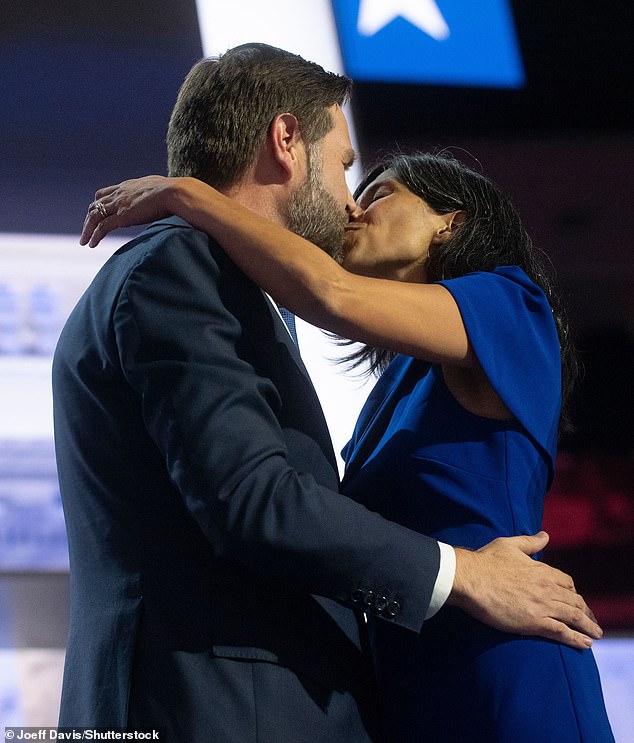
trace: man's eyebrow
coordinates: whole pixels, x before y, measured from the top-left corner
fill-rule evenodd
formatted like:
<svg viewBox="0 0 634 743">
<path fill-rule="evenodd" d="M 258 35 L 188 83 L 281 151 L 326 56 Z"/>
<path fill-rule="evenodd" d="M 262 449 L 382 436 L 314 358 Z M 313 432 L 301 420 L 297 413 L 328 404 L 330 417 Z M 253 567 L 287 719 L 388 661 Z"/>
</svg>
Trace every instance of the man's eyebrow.
<svg viewBox="0 0 634 743">
<path fill-rule="evenodd" d="M 352 149 L 350 149 L 345 152 L 343 162 L 345 169 L 349 169 L 354 163 L 356 159 L 356 152 Z"/>
</svg>

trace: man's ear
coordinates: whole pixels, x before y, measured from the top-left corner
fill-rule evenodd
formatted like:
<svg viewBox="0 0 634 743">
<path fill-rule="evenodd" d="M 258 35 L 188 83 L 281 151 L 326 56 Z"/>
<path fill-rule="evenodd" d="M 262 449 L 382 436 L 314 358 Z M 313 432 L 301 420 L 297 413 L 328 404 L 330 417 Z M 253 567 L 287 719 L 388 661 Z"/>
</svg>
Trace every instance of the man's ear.
<svg viewBox="0 0 634 743">
<path fill-rule="evenodd" d="M 296 116 L 290 113 L 282 113 L 275 117 L 269 129 L 269 141 L 271 154 L 276 164 L 281 168 L 288 178 L 293 178 L 298 168 L 305 171 L 306 155 L 306 149 L 303 141 L 299 122 Z"/>
</svg>

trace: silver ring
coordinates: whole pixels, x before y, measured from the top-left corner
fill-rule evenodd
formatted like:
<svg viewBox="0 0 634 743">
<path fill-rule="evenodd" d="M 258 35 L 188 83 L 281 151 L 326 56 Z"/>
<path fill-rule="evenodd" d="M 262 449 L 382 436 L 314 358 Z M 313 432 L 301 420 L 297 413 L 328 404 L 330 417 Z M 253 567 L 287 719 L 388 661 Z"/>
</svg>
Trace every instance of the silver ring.
<svg viewBox="0 0 634 743">
<path fill-rule="evenodd" d="M 94 202 L 94 206 L 103 218 L 106 218 L 108 215 L 106 208 L 102 202 L 98 200 Z"/>
</svg>

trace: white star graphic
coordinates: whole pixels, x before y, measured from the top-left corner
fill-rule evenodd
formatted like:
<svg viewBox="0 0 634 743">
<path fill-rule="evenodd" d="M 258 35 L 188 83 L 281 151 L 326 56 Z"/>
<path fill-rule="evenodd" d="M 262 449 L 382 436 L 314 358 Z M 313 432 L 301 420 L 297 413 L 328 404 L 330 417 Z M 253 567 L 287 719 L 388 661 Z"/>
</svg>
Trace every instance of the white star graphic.
<svg viewBox="0 0 634 743">
<path fill-rule="evenodd" d="M 445 40 L 450 35 L 450 30 L 435 0 L 361 0 L 358 16 L 357 27 L 359 33 L 367 37 L 375 34 L 395 18 L 401 16 L 437 41 Z"/>
</svg>

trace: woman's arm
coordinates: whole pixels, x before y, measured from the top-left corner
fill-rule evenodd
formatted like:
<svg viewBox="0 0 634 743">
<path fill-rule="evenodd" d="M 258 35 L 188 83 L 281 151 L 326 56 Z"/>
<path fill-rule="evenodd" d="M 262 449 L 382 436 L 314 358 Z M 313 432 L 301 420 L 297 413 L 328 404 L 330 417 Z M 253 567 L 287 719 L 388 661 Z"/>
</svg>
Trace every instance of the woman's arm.
<svg viewBox="0 0 634 743">
<path fill-rule="evenodd" d="M 346 271 L 319 248 L 279 225 L 251 211 L 197 179 L 149 176 L 124 182 L 98 191 L 96 197 L 109 216 L 105 217 L 93 204 L 86 218 L 80 242 L 94 247 L 104 235 L 116 228 L 142 223 L 170 214 L 175 214 L 217 239 L 235 263 L 256 283 L 267 291 L 279 302 L 312 324 L 348 338 L 434 362 L 475 369 L 477 362 L 470 348 L 458 306 L 444 286 L 419 284 L 363 277 Z"/>
</svg>

